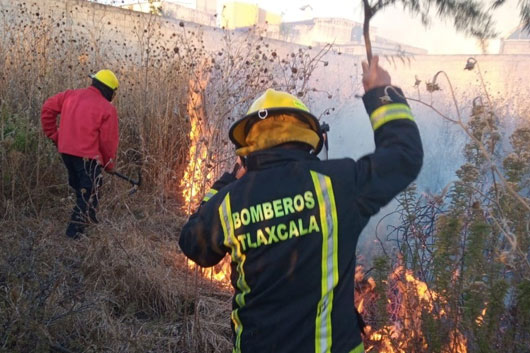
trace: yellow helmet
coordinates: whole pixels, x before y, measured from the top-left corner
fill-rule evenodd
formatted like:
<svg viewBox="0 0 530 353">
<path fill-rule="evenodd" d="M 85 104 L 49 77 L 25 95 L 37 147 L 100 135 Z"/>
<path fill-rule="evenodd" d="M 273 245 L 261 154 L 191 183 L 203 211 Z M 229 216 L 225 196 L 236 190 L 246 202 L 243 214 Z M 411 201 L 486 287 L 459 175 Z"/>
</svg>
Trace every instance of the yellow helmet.
<svg viewBox="0 0 530 353">
<path fill-rule="evenodd" d="M 246 139 L 251 127 L 257 122 L 266 118 L 283 114 L 295 117 L 308 124 L 311 129 L 318 135 L 319 141 L 317 145 L 314 149 L 314 153 L 318 154 L 322 147 L 323 141 L 323 137 L 318 119 L 312 114 L 304 103 L 296 97 L 286 92 L 278 91 L 271 89 L 267 89 L 261 96 L 254 101 L 244 117 L 234 123 L 229 130 L 229 138 L 239 150 L 239 148 L 248 146 Z M 293 136 L 292 142 L 297 141 L 296 136 Z"/>
<path fill-rule="evenodd" d="M 119 82 L 116 76 L 111 70 L 106 69 L 98 71 L 95 75 L 91 75 L 90 77 L 99 81 L 107 86 L 113 90 L 117 90 L 119 86 Z"/>
</svg>

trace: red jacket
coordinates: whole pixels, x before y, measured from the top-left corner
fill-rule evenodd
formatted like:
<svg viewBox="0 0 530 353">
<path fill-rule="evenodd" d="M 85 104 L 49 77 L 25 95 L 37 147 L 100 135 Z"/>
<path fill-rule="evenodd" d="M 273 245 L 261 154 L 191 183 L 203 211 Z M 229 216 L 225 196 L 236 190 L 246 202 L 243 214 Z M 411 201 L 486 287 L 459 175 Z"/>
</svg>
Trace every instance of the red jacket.
<svg viewBox="0 0 530 353">
<path fill-rule="evenodd" d="M 85 89 L 67 90 L 47 99 L 42 108 L 41 115 L 41 121 L 44 132 L 57 146 L 59 152 L 85 158 L 95 159 L 104 166 L 106 170 L 111 170 L 114 166 L 119 139 L 117 111 L 115 107 L 103 97 L 97 88 L 92 86 Z M 57 126 L 57 117 L 60 113 L 59 130 Z"/>
</svg>

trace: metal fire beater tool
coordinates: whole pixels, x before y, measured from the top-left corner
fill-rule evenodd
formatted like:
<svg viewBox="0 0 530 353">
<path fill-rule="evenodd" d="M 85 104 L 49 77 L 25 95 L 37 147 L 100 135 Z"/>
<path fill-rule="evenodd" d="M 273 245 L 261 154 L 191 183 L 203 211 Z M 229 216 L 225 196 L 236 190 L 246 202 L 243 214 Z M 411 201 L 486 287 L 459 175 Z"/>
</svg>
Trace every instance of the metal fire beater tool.
<svg viewBox="0 0 530 353">
<path fill-rule="evenodd" d="M 136 192 L 142 181 L 141 177 L 141 173 L 139 170 L 137 180 L 135 180 L 128 176 L 122 174 L 118 172 L 113 172 L 113 176 L 114 175 L 122 179 L 127 181 L 133 185 L 133 189 L 129 192 L 130 195 Z"/>
</svg>

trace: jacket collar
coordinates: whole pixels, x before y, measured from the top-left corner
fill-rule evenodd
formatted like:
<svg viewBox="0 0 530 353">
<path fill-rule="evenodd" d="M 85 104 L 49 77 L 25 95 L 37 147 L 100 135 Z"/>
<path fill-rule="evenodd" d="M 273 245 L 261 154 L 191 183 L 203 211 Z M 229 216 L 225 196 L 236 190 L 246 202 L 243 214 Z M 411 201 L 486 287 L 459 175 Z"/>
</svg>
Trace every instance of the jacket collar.
<svg viewBox="0 0 530 353">
<path fill-rule="evenodd" d="M 305 151 L 296 149 L 276 148 L 273 148 L 255 152 L 247 156 L 247 167 L 249 171 L 269 168 L 295 161 L 310 160 L 319 160 L 317 157 Z"/>
<path fill-rule="evenodd" d="M 103 87 L 99 87 L 92 85 L 88 87 L 89 90 L 96 93 L 97 91 L 97 94 L 109 102 L 113 101 L 112 100 L 112 92 L 109 87 L 109 89 L 107 90 L 101 85 Z"/>
<path fill-rule="evenodd" d="M 93 86 L 88 86 L 87 89 L 92 92 L 95 93 L 103 98 L 104 98 L 102 92 L 101 94 L 100 90 Z"/>
</svg>

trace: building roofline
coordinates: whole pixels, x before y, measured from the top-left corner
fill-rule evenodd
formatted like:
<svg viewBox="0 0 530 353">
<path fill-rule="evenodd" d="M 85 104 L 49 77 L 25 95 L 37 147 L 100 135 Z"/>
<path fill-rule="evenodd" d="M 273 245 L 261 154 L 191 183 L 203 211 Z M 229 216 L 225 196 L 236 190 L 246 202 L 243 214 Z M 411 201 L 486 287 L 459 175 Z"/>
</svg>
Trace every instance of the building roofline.
<svg viewBox="0 0 530 353">
<path fill-rule="evenodd" d="M 511 31 L 507 32 L 508 34 L 501 40 L 530 40 L 530 30 L 524 30 L 524 25 L 521 23 L 512 29 Z M 525 33 L 526 31 L 527 38 L 508 38 L 520 31 L 521 33 Z"/>
<path fill-rule="evenodd" d="M 349 22 L 347 23 L 362 25 L 362 23 L 352 20 L 346 18 L 342 18 L 336 17 L 338 18 L 332 17 L 313 17 L 313 18 L 305 20 L 284 22 L 282 23 L 289 24 L 313 24 L 319 21 L 340 21 Z"/>
</svg>

